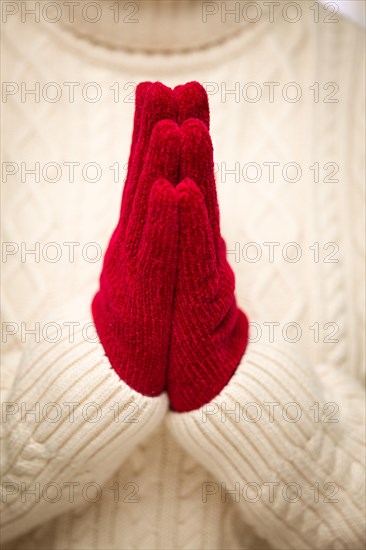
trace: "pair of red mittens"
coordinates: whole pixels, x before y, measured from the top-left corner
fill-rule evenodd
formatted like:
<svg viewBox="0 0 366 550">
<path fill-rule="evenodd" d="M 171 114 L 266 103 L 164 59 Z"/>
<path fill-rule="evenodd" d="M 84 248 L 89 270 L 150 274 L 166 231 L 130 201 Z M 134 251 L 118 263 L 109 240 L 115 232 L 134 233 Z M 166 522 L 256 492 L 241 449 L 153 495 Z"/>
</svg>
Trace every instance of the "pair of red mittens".
<svg viewBox="0 0 366 550">
<path fill-rule="evenodd" d="M 220 234 L 219 216 L 213 168 L 213 152 L 209 131 L 209 112 L 206 91 L 197 83 L 193 82 L 172 90 L 159 83 L 142 83 L 137 88 L 133 137 L 119 221 L 106 252 L 100 280 L 100 288 L 93 300 L 92 309 L 95 325 L 106 354 L 115 371 L 132 388 L 145 395 L 154 396 L 167 389 L 172 409 L 181 412 L 196 409 L 214 398 L 227 383 L 241 360 L 248 341 L 248 319 L 237 307 L 234 295 L 234 275 L 226 259 L 225 244 Z"/>
</svg>

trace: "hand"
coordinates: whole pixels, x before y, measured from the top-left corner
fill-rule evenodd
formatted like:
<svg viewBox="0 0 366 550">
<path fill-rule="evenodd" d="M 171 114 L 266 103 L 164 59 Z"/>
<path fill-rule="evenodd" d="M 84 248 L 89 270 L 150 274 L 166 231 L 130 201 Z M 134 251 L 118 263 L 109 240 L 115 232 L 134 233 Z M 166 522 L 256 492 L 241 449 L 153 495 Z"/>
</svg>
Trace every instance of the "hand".
<svg viewBox="0 0 366 550">
<path fill-rule="evenodd" d="M 94 299 L 92 307 L 95 324 L 101 341 L 112 366 L 124 381 L 139 392 L 151 396 L 160 394 L 167 384 L 172 407 L 180 411 L 197 408 L 217 395 L 230 378 L 244 352 L 247 340 L 248 323 L 244 314 L 237 309 L 234 296 L 234 277 L 226 259 L 225 245 L 220 235 L 218 210 L 213 171 L 212 147 L 208 132 L 209 118 L 207 95 L 199 83 L 191 82 L 172 91 L 159 83 L 143 83 L 137 87 L 135 120 L 131 151 L 119 222 L 108 247 L 100 280 L 100 289 Z M 185 180 L 177 185 L 179 176 Z M 182 125 L 180 130 L 174 120 Z"/>
<path fill-rule="evenodd" d="M 207 125 L 198 119 L 189 119 L 181 127 L 181 148 L 180 177 L 183 181 L 177 185 L 179 212 L 179 231 L 178 264 L 167 386 L 171 407 L 176 411 L 181 412 L 193 410 L 212 400 L 226 385 L 243 356 L 248 341 L 248 321 L 243 312 L 238 309 L 234 295 L 235 282 L 233 273 L 227 261 L 225 244 L 220 234 L 219 215 L 213 167 L 213 151 Z"/>
<path fill-rule="evenodd" d="M 127 175 L 119 221 L 108 246 L 100 279 L 100 288 L 92 302 L 92 311 L 96 328 L 102 344 L 112 366 L 117 373 L 129 386 L 145 395 L 152 396 L 160 394 L 165 386 L 172 313 L 173 296 L 176 273 L 178 222 L 177 195 L 174 188 L 178 180 L 180 140 L 178 125 L 172 120 L 176 118 L 176 102 L 172 91 L 159 83 L 144 83 L 137 88 L 134 129 Z"/>
</svg>

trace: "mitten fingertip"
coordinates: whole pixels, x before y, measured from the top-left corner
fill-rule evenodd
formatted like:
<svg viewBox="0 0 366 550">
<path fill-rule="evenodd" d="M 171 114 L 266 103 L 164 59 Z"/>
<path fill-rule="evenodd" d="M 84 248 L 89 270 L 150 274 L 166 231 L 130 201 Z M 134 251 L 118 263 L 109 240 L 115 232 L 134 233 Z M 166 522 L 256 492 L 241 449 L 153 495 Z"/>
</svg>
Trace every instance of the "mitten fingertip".
<svg viewBox="0 0 366 550">
<path fill-rule="evenodd" d="M 178 107 L 178 121 L 180 125 L 187 119 L 192 118 L 196 118 L 201 120 L 208 129 L 210 121 L 209 110 L 209 105 L 206 91 L 200 83 L 196 81 L 193 81 L 183 85 L 175 87 L 173 91 L 177 101 Z"/>
<path fill-rule="evenodd" d="M 179 202 L 179 205 L 184 207 L 188 205 L 198 204 L 205 208 L 203 195 L 201 191 L 194 181 L 190 178 L 186 177 L 177 185 L 176 189 Z"/>
</svg>

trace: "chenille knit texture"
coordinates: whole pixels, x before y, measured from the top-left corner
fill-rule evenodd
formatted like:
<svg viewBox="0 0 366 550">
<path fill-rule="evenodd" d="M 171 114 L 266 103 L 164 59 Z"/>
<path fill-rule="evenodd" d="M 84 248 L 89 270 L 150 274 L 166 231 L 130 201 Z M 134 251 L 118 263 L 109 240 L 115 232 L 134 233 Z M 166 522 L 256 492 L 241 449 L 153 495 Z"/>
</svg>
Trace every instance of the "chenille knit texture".
<svg viewBox="0 0 366 550">
<path fill-rule="evenodd" d="M 111 364 L 121 378 L 133 388 L 145 395 L 158 395 L 164 390 L 170 339 L 178 238 L 178 204 L 174 186 L 178 183 L 180 143 L 179 129 L 174 121 L 176 117 L 173 92 L 159 83 L 150 85 L 146 83 L 137 89 L 135 127 L 132 141 L 129 167 L 121 209 L 121 216 L 107 249 L 100 281 L 100 288 L 93 302 L 93 318 L 101 341 Z"/>
<path fill-rule="evenodd" d="M 177 188 L 179 200 L 179 248 L 176 290 L 174 299 L 172 337 L 168 370 L 168 393 L 172 408 L 180 412 L 197 409 L 214 398 L 226 385 L 241 360 L 248 341 L 248 321 L 244 313 L 238 309 L 234 295 L 235 285 L 234 274 L 226 258 L 226 246 L 220 234 L 219 217 L 214 174 L 213 150 L 207 126 L 203 121 L 209 119 L 204 111 L 201 119 L 189 119 L 181 126 L 181 146 L 180 175 L 182 179 Z"/>
<path fill-rule="evenodd" d="M 4 328 L 1 381 L 3 402 L 10 402 L 3 427 L 1 535 L 4 550 L 202 549 L 207 550 L 364 549 L 364 380 L 365 376 L 364 259 L 364 32 L 352 23 L 319 7 L 319 20 L 313 1 L 301 1 L 302 19 L 288 23 L 274 2 L 275 20 L 269 23 L 269 3 L 259 1 L 262 17 L 257 23 L 238 22 L 230 15 L 223 25 L 220 12 L 213 16 L 216 31 L 225 30 L 224 40 L 216 40 L 209 21 L 201 23 L 202 3 L 172 2 L 165 34 L 153 2 L 141 2 L 138 16 L 152 32 L 147 39 L 179 35 L 181 49 L 166 55 L 114 49 L 94 40 L 94 25 L 85 23 L 90 36 L 76 36 L 72 31 L 29 15 L 23 23 L 20 10 L 3 25 L 3 78 L 20 86 L 3 104 L 3 158 L 8 175 L 2 182 L 3 237 L 12 251 L 2 264 Z M 215 149 L 215 174 L 220 212 L 220 231 L 227 244 L 227 257 L 235 274 L 237 304 L 250 318 L 250 340 L 242 360 L 223 390 L 209 404 L 191 412 L 169 412 L 166 392 L 152 398 L 134 390 L 117 375 L 100 344 L 94 339 L 90 303 L 98 288 L 104 253 L 120 216 L 121 193 L 131 144 L 136 84 L 146 81 L 161 81 L 171 88 L 185 82 L 200 81 L 208 91 L 211 112 L 210 131 Z M 200 37 L 183 47 L 188 28 L 193 34 L 196 22 L 205 27 L 205 48 L 199 49 Z M 138 24 L 125 23 L 121 32 L 132 48 L 134 33 L 145 39 Z M 22 101 L 22 82 L 31 91 L 40 86 L 39 102 L 31 93 Z M 59 83 L 62 97 L 51 102 L 53 89 L 48 83 Z M 107 7 L 100 23 L 111 21 L 114 15 L 107 2 Z M 76 83 L 74 101 L 69 100 L 67 83 Z M 68 498 L 74 482 L 75 499 Z M 21 499 L 21 486 L 30 493 Z"/>
<path fill-rule="evenodd" d="M 214 174 L 213 150 L 209 134 L 209 110 L 207 94 L 199 83 L 192 82 L 172 90 L 160 83 L 142 83 L 136 89 L 136 107 L 130 157 L 119 222 L 107 249 L 100 281 L 100 288 L 93 301 L 93 318 L 101 341 L 112 366 L 125 382 L 144 395 L 159 395 L 167 385 L 171 408 L 181 412 L 199 408 L 220 393 L 237 367 L 244 353 L 248 338 L 248 320 L 237 307 L 234 295 L 234 274 L 226 259 L 226 246 L 220 234 L 219 215 Z"/>
</svg>

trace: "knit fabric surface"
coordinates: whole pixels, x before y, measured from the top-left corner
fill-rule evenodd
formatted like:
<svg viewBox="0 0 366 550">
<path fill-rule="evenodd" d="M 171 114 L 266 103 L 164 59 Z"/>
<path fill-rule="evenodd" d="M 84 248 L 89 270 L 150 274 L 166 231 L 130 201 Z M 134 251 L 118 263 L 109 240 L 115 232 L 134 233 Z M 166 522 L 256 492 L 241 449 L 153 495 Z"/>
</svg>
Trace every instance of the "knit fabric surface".
<svg viewBox="0 0 366 550">
<path fill-rule="evenodd" d="M 130 52 L 106 47 L 45 21 L 23 24 L 18 16 L 10 19 L 3 29 L 3 80 L 19 84 L 19 91 L 9 94 L 3 108 L 4 161 L 9 172 L 3 179 L 3 239 L 7 244 L 3 273 L 2 315 L 9 335 L 3 344 L 2 399 L 10 404 L 3 427 L 2 479 L 4 495 L 1 518 L 4 550 L 167 549 L 360 549 L 364 547 L 364 430 L 365 330 L 363 286 L 364 280 L 364 32 L 338 15 L 339 23 L 314 22 L 313 2 L 301 2 L 303 17 L 293 25 L 280 16 L 272 24 L 266 17 L 216 44 L 170 55 Z M 190 81 L 200 81 L 208 91 L 221 228 L 236 281 L 236 299 L 251 321 L 249 345 L 235 374 L 210 404 L 189 412 L 172 412 L 165 392 L 157 397 L 146 396 L 127 385 L 112 368 L 96 338 L 89 305 L 97 290 L 103 255 L 120 215 L 120 204 L 132 135 L 135 87 L 141 81 L 160 81 L 171 87 Z M 22 83 L 37 91 L 22 101 Z"/>
</svg>

